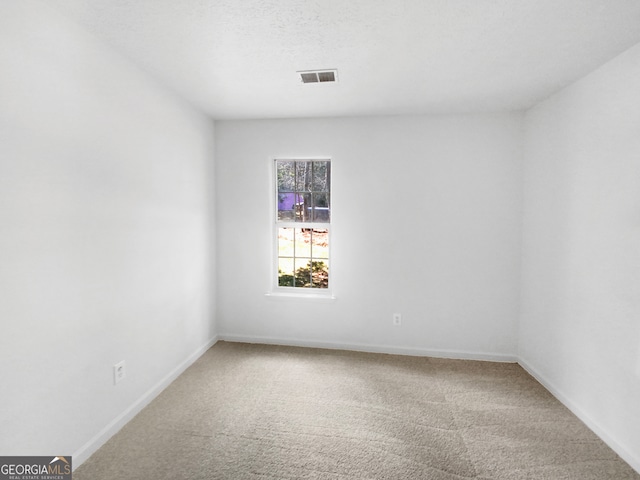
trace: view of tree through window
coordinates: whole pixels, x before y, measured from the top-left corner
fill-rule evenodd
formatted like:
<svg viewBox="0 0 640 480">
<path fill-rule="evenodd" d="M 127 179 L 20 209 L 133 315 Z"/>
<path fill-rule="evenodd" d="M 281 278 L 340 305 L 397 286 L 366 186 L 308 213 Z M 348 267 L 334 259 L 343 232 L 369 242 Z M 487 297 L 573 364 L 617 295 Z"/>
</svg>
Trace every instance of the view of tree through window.
<svg viewBox="0 0 640 480">
<path fill-rule="evenodd" d="M 314 288 L 329 288 L 329 225 L 331 216 L 330 209 L 330 160 L 276 160 L 277 196 L 277 204 L 278 286 L 285 287 Z"/>
</svg>

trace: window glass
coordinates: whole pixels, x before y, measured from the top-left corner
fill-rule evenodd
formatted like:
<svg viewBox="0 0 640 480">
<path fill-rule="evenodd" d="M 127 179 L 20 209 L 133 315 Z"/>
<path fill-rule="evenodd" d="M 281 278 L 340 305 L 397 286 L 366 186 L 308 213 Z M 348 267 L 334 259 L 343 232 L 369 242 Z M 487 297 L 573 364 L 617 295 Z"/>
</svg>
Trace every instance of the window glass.
<svg viewBox="0 0 640 480">
<path fill-rule="evenodd" d="M 331 172 L 331 162 L 327 160 L 276 160 L 276 181 L 277 211 L 276 215 L 278 286 L 300 288 L 329 288 L 329 226 L 331 218 L 330 190 Z"/>
</svg>

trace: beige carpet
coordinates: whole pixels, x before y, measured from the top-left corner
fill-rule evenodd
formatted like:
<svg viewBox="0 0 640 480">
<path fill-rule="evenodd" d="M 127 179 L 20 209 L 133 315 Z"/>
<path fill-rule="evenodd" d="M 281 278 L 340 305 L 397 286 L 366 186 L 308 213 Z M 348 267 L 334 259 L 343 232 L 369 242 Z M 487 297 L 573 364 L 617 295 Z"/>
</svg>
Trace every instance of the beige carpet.
<svg viewBox="0 0 640 480">
<path fill-rule="evenodd" d="M 225 343 L 220 341 L 75 472 L 73 480 L 164 479 L 443 479 L 604 479 L 609 480 L 640 479 L 633 470 L 518 365 L 298 348 Z"/>
</svg>

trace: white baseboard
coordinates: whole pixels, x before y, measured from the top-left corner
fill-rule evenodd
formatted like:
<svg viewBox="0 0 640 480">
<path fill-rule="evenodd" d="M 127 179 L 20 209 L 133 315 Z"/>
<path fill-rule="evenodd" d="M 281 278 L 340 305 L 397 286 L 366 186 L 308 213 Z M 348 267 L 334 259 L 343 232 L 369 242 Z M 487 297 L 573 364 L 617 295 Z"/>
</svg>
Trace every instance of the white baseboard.
<svg viewBox="0 0 640 480">
<path fill-rule="evenodd" d="M 203 354 L 210 348 L 218 342 L 218 336 L 215 336 L 204 345 L 190 355 L 136 401 L 107 425 L 97 434 L 84 445 L 72 454 L 74 470 L 83 463 L 144 408 Z"/>
<path fill-rule="evenodd" d="M 549 391 L 558 400 L 565 406 L 601 439 L 605 443 L 637 472 L 640 473 L 640 457 L 636 454 L 632 453 L 620 444 L 603 428 L 595 421 L 575 402 L 567 396 L 551 382 L 546 379 L 543 375 L 524 359 L 519 358 L 518 363 L 524 369 Z"/>
<path fill-rule="evenodd" d="M 346 350 L 374 353 L 380 353 L 415 356 L 424 356 L 440 358 L 475 360 L 512 363 L 516 363 L 518 359 L 516 355 L 493 353 L 460 351 L 456 350 L 441 350 L 423 349 L 385 345 L 376 345 L 355 343 L 323 342 L 289 338 L 282 338 L 228 334 L 220 334 L 219 340 L 224 341 L 242 343 L 264 344 L 290 346 Z"/>
</svg>

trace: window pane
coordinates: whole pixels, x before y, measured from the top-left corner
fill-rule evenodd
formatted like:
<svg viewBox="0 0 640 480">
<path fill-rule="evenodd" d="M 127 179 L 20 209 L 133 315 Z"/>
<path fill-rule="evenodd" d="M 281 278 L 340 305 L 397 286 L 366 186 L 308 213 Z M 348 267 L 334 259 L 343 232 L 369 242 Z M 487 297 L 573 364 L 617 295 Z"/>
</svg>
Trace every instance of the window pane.
<svg viewBox="0 0 640 480">
<path fill-rule="evenodd" d="M 278 220 L 285 221 L 293 221 L 295 217 L 295 213 L 296 193 L 278 193 Z"/>
<path fill-rule="evenodd" d="M 305 229 L 295 228 L 295 241 L 296 257 L 311 257 L 311 229 Z"/>
<path fill-rule="evenodd" d="M 295 161 L 277 161 L 277 172 L 278 192 L 291 192 L 295 191 Z"/>
<path fill-rule="evenodd" d="M 278 228 L 278 257 L 295 257 L 294 242 L 294 228 Z"/>
<path fill-rule="evenodd" d="M 326 263 L 322 261 L 311 261 L 312 271 L 312 287 L 317 288 L 328 288 L 328 267 Z"/>
<path fill-rule="evenodd" d="M 293 258 L 279 258 L 278 267 L 278 286 L 286 286 L 293 287 L 295 282 L 294 271 L 294 262 Z"/>
<path fill-rule="evenodd" d="M 308 258 L 295 258 L 295 287 L 311 287 L 312 285 L 311 268 L 310 270 L 311 260 Z"/>
<path fill-rule="evenodd" d="M 296 181 L 296 191 L 301 192 L 310 192 L 312 184 L 312 162 L 300 161 L 295 163 Z"/>
<path fill-rule="evenodd" d="M 312 191 L 317 192 L 329 192 L 330 190 L 329 179 L 330 181 L 330 162 L 324 161 L 313 161 L 313 178 Z"/>
<path fill-rule="evenodd" d="M 328 230 L 324 229 L 325 230 L 314 229 L 312 232 L 312 239 L 311 243 L 312 247 L 311 254 L 314 259 L 328 259 L 329 257 L 328 234 Z"/>
<path fill-rule="evenodd" d="M 312 222 L 312 211 L 311 207 L 312 199 L 311 193 L 306 193 L 298 192 L 295 196 L 295 221 L 304 222 Z"/>
<path fill-rule="evenodd" d="M 330 216 L 329 193 L 312 193 L 313 209 L 313 213 L 312 217 L 314 222 L 330 222 Z"/>
</svg>

